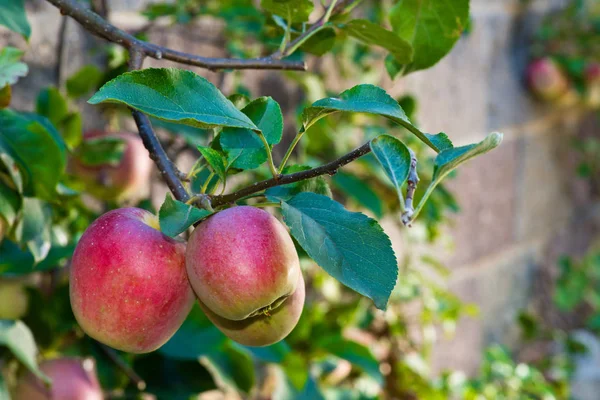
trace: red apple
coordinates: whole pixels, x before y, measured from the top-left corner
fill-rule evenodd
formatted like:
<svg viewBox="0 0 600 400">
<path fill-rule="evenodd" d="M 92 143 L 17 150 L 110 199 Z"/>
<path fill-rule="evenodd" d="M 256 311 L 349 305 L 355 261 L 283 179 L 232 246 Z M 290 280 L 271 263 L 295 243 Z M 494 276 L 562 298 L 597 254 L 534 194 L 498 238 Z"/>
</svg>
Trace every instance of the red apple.
<svg viewBox="0 0 600 400">
<path fill-rule="evenodd" d="M 293 242 L 284 226 L 274 217 L 262 209 L 246 206 L 240 206 L 227 209 L 212 216 L 198 226 L 189 239 L 186 254 L 186 266 L 191 285 L 201 302 L 218 316 L 231 320 L 242 320 L 255 315 L 260 315 L 267 309 L 276 308 L 282 300 L 291 295 L 296 289 L 300 272 L 299 261 Z"/>
<path fill-rule="evenodd" d="M 267 346 L 278 342 L 286 337 L 294 328 L 298 322 L 302 312 L 305 298 L 305 287 L 304 280 L 300 272 L 297 287 L 293 294 L 286 298 L 282 304 L 270 311 L 266 311 L 262 314 L 237 321 L 225 319 L 212 311 L 200 301 L 199 302 L 202 309 L 213 324 L 227 336 L 238 343 L 248 346 Z"/>
<path fill-rule="evenodd" d="M 557 63 L 550 58 L 542 58 L 532 62 L 527 69 L 527 81 L 530 88 L 534 94 L 543 100 L 549 101 L 556 100 L 567 93 L 569 89 L 569 84 L 567 79 L 563 72 L 560 68 Z"/>
<path fill-rule="evenodd" d="M 101 137 L 113 137 L 122 139 L 125 143 L 125 149 L 122 157 L 118 165 L 86 165 L 80 160 L 73 158 L 71 164 L 72 173 L 80 178 L 86 185 L 86 189 L 95 196 L 105 200 L 114 200 L 118 201 L 138 199 L 144 196 L 150 180 L 153 163 L 139 136 L 129 133 L 108 133 L 101 131 L 90 131 L 85 133 L 84 140 L 95 139 Z"/>
<path fill-rule="evenodd" d="M 73 256 L 70 273 L 70 296 L 73 312 L 82 329 L 91 337 L 114 348 L 133 353 L 143 353 L 153 351 L 165 343 L 178 329 L 192 308 L 195 297 L 188 280 L 185 267 L 185 243 L 169 237 L 159 231 L 158 219 L 148 211 L 136 208 L 121 208 L 104 214 L 88 227 L 78 243 Z"/>
<path fill-rule="evenodd" d="M 94 360 L 90 358 L 85 359 L 73 358 L 60 358 L 52 360 L 45 361 L 40 364 L 40 368 L 52 381 L 51 387 L 47 387 L 40 379 L 29 373 L 20 381 L 16 389 L 16 400 L 101 400 L 104 398 L 97 377 Z"/>
</svg>

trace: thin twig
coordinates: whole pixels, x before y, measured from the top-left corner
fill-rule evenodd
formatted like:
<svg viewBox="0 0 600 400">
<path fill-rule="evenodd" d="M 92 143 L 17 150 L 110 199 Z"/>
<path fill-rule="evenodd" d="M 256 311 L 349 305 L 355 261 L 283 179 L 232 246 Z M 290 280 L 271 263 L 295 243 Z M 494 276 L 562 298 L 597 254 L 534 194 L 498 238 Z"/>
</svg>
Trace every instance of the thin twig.
<svg viewBox="0 0 600 400">
<path fill-rule="evenodd" d="M 127 375 L 130 380 L 134 383 L 138 390 L 143 391 L 146 387 L 146 383 L 133 369 L 133 368 L 122 359 L 115 350 L 99 342 L 96 342 L 105 355 L 120 369 Z"/>
<path fill-rule="evenodd" d="M 212 207 L 217 207 L 221 205 L 232 203 L 240 199 L 272 187 L 296 182 L 327 174 L 334 175 L 338 170 L 341 167 L 369 153 L 371 149 L 368 142 L 356 149 L 331 162 L 309 170 L 301 171 L 296 173 L 280 175 L 277 179 L 274 178 L 254 183 L 233 193 L 225 195 L 212 197 L 211 201 Z"/>
<path fill-rule="evenodd" d="M 67 24 L 67 17 L 61 17 L 58 35 L 57 54 L 57 60 L 55 68 L 55 81 L 57 89 L 61 89 L 63 81 L 62 78 L 63 61 L 65 44 L 65 39 Z"/>
<path fill-rule="evenodd" d="M 135 48 L 147 56 L 157 59 L 165 59 L 188 65 L 197 66 L 211 70 L 228 69 L 262 69 L 293 70 L 306 71 L 306 64 L 301 61 L 280 60 L 269 57 L 250 59 L 212 58 L 195 55 L 171 49 L 141 40 L 111 24 L 76 0 L 46 0 L 58 8 L 63 15 L 68 15 L 77 21 L 88 31 L 111 42 L 118 44 L 130 50 Z"/>
<path fill-rule="evenodd" d="M 162 147 L 152 128 L 149 118 L 144 114 L 136 110 L 131 111 L 137 126 L 144 145 L 148 151 L 150 156 L 157 166 L 162 176 L 170 190 L 177 199 L 184 202 L 189 199 L 189 195 L 182 183 L 179 177 L 181 173 L 177 169 L 173 163 L 168 157 L 165 151 Z"/>
<path fill-rule="evenodd" d="M 409 225 L 411 221 L 414 214 L 414 208 L 413 204 L 414 194 L 416 190 L 419 179 L 417 172 L 417 158 L 414 152 L 410 148 L 409 150 L 411 158 L 411 162 L 407 182 L 407 192 L 405 202 L 405 210 L 402 216 L 402 221 L 404 225 Z"/>
</svg>

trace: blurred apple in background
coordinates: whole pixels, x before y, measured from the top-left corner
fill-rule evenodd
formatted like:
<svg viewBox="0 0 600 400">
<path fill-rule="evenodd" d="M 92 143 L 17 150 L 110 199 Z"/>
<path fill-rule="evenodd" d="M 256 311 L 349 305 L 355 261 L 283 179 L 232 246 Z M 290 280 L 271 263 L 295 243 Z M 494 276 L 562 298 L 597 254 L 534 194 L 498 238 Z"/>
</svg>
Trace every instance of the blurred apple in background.
<svg viewBox="0 0 600 400">
<path fill-rule="evenodd" d="M 90 160 L 91 157 L 84 158 L 82 152 L 76 153 L 72 159 L 70 167 L 72 173 L 84 182 L 86 190 L 100 199 L 112 201 L 138 200 L 147 195 L 153 163 L 140 137 L 131 133 L 110 133 L 95 130 L 86 132 L 80 149 L 85 148 L 90 149 L 87 154 L 93 151 L 94 147 L 98 148 L 98 154 L 107 154 L 100 146 L 114 146 L 118 144 L 123 145 L 121 160 L 112 163 Z"/>
<path fill-rule="evenodd" d="M 546 101 L 557 101 L 569 91 L 569 83 L 567 77 L 556 62 L 549 57 L 538 59 L 530 63 L 526 70 L 527 83 L 532 92 L 539 98 Z"/>
<path fill-rule="evenodd" d="M 52 381 L 52 385 L 48 388 L 44 382 L 35 376 L 30 372 L 25 375 L 19 383 L 16 390 L 16 400 L 102 400 L 104 397 L 98 381 L 94 359 L 88 358 L 84 359 L 76 358 L 59 358 L 42 362 L 40 368 Z"/>
</svg>

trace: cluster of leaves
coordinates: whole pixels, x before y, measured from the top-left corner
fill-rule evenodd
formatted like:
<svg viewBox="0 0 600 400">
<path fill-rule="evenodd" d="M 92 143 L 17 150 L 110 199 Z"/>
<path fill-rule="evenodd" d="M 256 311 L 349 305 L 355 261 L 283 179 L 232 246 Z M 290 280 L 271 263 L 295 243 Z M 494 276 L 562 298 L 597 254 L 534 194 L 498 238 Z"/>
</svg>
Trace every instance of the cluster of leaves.
<svg viewBox="0 0 600 400">
<path fill-rule="evenodd" d="M 307 0 L 262 0 L 258 10 L 252 0 L 236 1 L 210 1 L 184 0 L 173 3 L 155 3 L 148 6 L 143 14 L 151 20 L 166 16 L 178 23 L 188 23 L 198 17 L 212 16 L 224 22 L 228 49 L 232 55 L 244 57 L 255 56 L 265 52 L 278 50 L 280 55 L 289 56 L 298 51 L 295 57 L 304 57 L 305 53 L 321 56 L 329 52 L 336 53 L 340 52 L 348 38 L 358 41 L 365 49 L 369 46 L 379 46 L 387 52 L 386 67 L 391 77 L 431 67 L 447 54 L 467 27 L 469 19 L 469 0 L 456 0 L 451 3 L 439 1 L 420 2 L 416 1 L 394 3 L 390 6 L 377 1 L 352 1 L 342 0 L 330 2 L 327 10 L 315 10 L 314 2 Z M 351 12 L 359 3 L 366 18 L 354 18 Z M 250 37 L 261 45 L 248 45 Z M 391 25 L 391 30 L 383 28 L 387 24 Z"/>
</svg>

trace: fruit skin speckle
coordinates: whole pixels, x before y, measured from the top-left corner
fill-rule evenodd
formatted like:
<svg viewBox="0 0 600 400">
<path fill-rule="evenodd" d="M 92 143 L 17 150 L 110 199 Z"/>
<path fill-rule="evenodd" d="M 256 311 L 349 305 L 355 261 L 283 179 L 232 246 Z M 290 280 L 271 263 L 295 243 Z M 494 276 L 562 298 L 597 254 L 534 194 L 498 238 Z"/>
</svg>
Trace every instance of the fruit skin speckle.
<svg viewBox="0 0 600 400">
<path fill-rule="evenodd" d="M 148 224 L 155 217 L 145 210 L 134 208 L 122 208 L 105 213 L 87 228 L 75 250 L 70 271 L 70 296 L 73 312 L 82 329 L 91 337 L 114 348 L 131 353 L 143 353 L 152 351 L 163 345 L 179 328 L 193 306 L 195 297 L 188 280 L 185 267 L 185 243 L 166 236 Z"/>
</svg>

